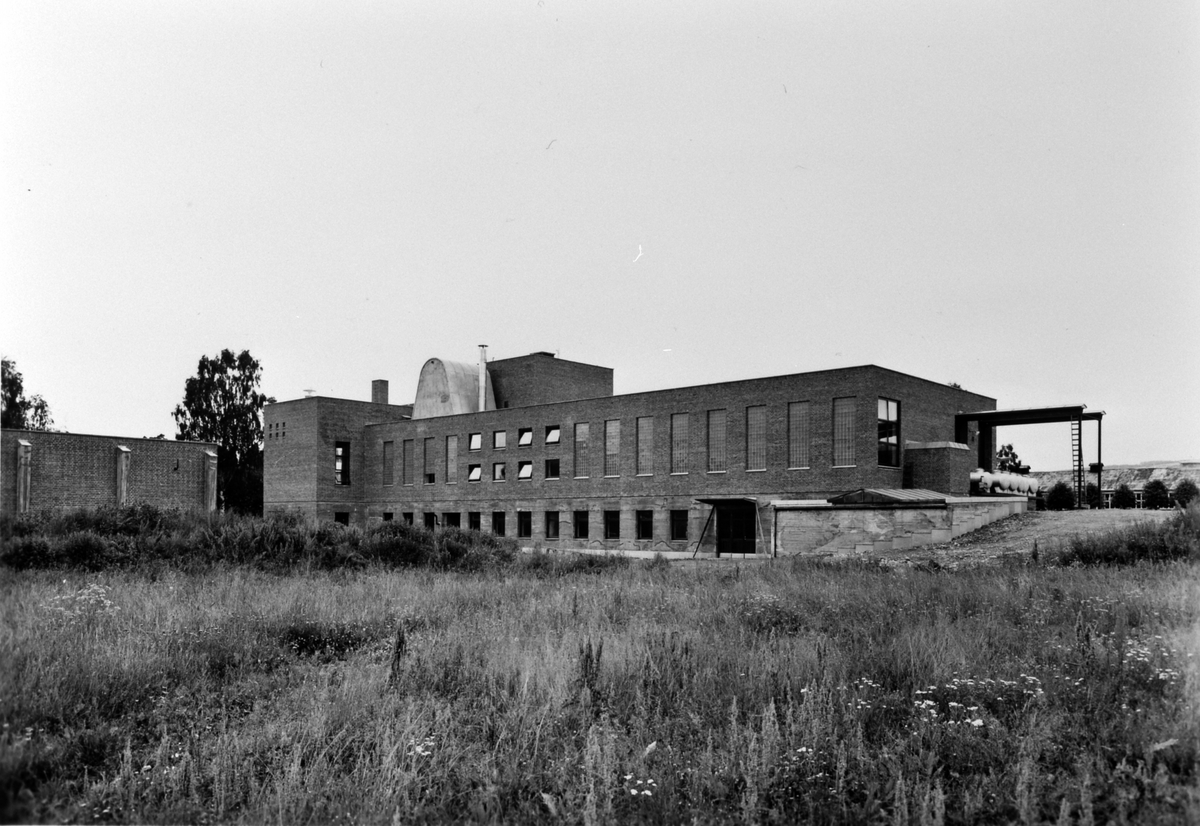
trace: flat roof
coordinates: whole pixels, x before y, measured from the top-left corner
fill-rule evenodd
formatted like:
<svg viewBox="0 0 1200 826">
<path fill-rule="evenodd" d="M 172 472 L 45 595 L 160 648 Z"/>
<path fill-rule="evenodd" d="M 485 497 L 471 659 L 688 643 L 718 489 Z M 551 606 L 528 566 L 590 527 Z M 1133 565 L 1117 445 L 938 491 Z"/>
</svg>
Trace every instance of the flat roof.
<svg viewBox="0 0 1200 826">
<path fill-rule="evenodd" d="M 1084 412 L 1087 406 L 1081 404 L 1050 407 L 981 411 L 956 414 L 956 421 L 977 421 L 980 425 L 989 427 L 1014 425 L 1070 422 L 1077 419 L 1100 421 L 1104 415 L 1103 411 Z"/>
</svg>

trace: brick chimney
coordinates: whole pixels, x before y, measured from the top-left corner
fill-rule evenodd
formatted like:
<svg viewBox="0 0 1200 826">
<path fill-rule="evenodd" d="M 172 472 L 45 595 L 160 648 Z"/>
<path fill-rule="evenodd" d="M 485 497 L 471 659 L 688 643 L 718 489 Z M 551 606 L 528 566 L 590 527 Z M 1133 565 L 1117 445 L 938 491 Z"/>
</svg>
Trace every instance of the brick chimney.
<svg viewBox="0 0 1200 826">
<path fill-rule="evenodd" d="M 371 401 L 375 404 L 388 404 L 389 388 L 387 380 L 373 380 L 371 387 Z"/>
</svg>

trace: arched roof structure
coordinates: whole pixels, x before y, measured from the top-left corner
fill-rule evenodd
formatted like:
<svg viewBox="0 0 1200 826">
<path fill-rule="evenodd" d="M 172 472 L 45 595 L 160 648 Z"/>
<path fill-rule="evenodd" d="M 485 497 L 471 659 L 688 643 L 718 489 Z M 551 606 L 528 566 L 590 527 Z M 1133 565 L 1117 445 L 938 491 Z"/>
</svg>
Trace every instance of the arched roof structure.
<svg viewBox="0 0 1200 826">
<path fill-rule="evenodd" d="M 477 364 L 449 361 L 430 357 L 421 369 L 412 415 L 414 419 L 479 412 L 479 368 Z M 485 409 L 491 410 L 496 408 L 491 379 L 485 372 L 486 379 L 485 398 Z"/>
</svg>

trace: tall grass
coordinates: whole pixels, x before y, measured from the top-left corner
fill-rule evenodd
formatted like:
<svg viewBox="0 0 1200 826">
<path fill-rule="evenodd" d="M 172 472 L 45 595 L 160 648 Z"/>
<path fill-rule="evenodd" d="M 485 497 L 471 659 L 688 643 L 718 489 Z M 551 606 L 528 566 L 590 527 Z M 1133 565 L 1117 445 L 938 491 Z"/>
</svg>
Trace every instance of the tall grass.
<svg viewBox="0 0 1200 826">
<path fill-rule="evenodd" d="M 1200 561 L 1200 501 L 1178 510 L 1165 521 L 1142 521 L 1100 533 L 1078 535 L 1065 542 L 1051 557 L 1051 561 L 1063 565 L 1128 565 L 1143 562 L 1155 563 L 1182 560 Z"/>
</svg>

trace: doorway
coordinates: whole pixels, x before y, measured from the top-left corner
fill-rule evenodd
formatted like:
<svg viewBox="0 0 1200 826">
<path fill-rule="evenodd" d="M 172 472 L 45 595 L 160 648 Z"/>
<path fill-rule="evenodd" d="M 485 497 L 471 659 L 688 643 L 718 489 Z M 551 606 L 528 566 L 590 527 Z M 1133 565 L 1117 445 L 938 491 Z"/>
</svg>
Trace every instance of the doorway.
<svg viewBox="0 0 1200 826">
<path fill-rule="evenodd" d="M 731 501 L 715 504 L 717 556 L 740 554 L 752 555 L 756 553 L 757 508 L 756 503 Z"/>
</svg>

